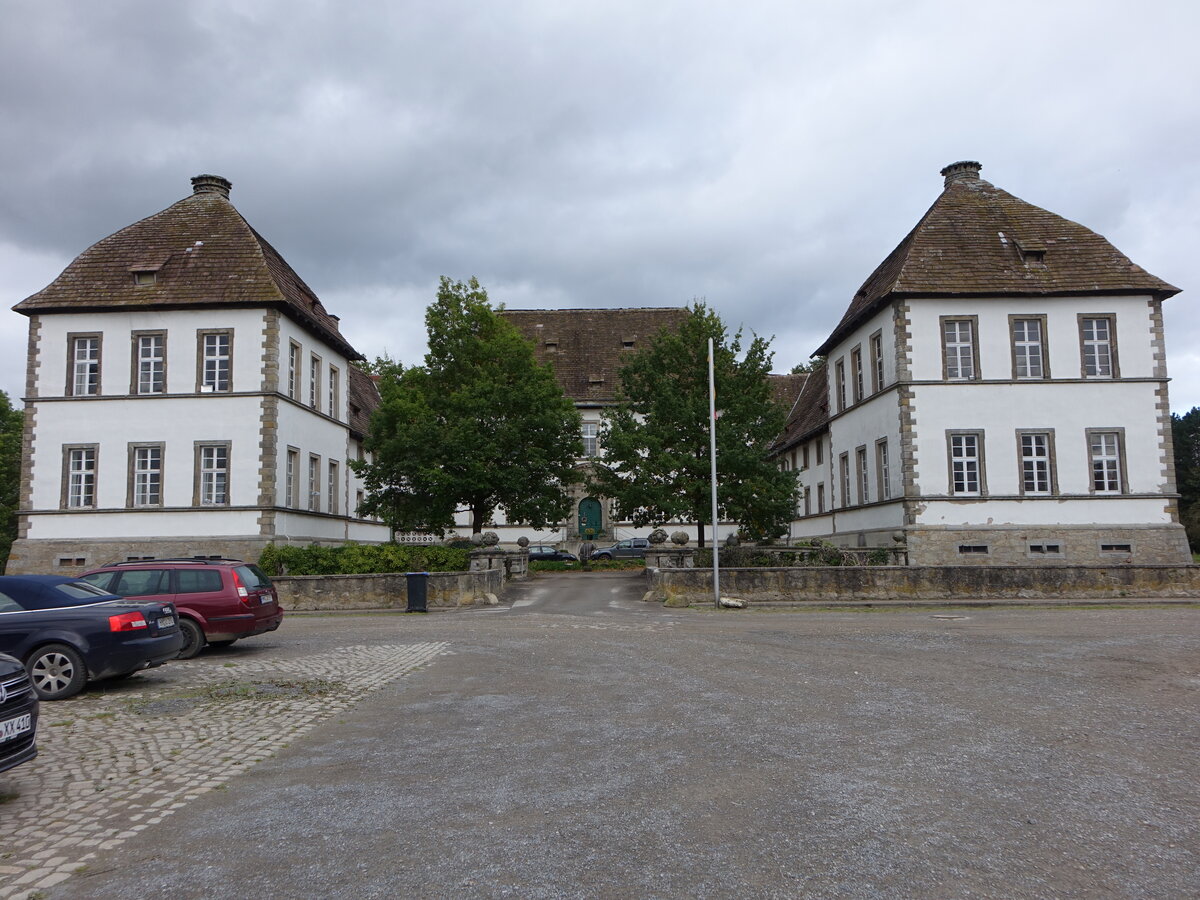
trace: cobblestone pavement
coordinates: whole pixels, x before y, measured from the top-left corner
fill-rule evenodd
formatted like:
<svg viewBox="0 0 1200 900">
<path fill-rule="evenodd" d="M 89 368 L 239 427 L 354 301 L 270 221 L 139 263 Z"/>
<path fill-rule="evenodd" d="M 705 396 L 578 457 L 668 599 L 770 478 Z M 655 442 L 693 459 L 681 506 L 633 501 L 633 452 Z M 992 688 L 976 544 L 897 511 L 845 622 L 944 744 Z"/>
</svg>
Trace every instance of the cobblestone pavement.
<svg viewBox="0 0 1200 900">
<path fill-rule="evenodd" d="M 228 781 L 395 679 L 425 665 L 449 647 L 444 641 L 408 644 L 348 646 L 295 658 L 255 658 L 245 661 L 230 653 L 204 655 L 186 662 L 176 662 L 111 686 L 97 685 L 73 700 L 42 704 L 38 738 L 39 759 L 0 776 L 3 846 L 0 855 L 0 898 L 27 897 L 85 870 L 96 854 L 122 845 L 208 791 L 227 789 Z"/>
</svg>

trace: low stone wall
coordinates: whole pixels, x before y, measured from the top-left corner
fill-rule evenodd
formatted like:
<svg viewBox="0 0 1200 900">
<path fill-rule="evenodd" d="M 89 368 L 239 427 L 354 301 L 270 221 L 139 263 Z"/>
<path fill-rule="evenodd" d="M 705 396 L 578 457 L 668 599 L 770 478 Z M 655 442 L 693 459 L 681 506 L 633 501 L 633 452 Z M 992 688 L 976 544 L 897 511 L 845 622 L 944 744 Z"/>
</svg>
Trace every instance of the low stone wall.
<svg viewBox="0 0 1200 900">
<path fill-rule="evenodd" d="M 404 573 L 383 574 L 291 576 L 273 577 L 282 607 L 287 610 L 407 609 L 407 579 Z M 427 607 L 432 608 L 447 608 L 494 603 L 503 590 L 505 578 L 504 569 L 471 572 L 429 573 L 427 587 Z"/>
<path fill-rule="evenodd" d="M 908 566 L 759 568 L 721 569 L 721 595 L 759 602 L 931 601 L 1005 599 L 1041 599 L 1200 598 L 1200 566 L 1163 566 L 1013 567 L 918 567 Z M 709 569 L 647 569 L 650 597 L 677 605 L 712 602 L 712 573 Z"/>
</svg>

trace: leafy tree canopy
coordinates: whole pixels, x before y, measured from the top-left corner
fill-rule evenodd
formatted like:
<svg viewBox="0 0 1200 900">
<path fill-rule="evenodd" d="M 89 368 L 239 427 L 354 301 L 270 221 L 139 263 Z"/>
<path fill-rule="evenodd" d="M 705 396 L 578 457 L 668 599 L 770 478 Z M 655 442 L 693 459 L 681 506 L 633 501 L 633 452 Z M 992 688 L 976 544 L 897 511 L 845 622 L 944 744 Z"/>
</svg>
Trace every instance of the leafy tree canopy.
<svg viewBox="0 0 1200 900">
<path fill-rule="evenodd" d="M 23 422 L 23 411 L 13 409 L 9 398 L 5 392 L 0 391 L 0 573 L 4 568 L 17 532 L 17 512 L 19 508 L 21 445 Z"/>
<path fill-rule="evenodd" d="M 629 357 L 620 371 L 618 403 L 606 413 L 599 437 L 605 454 L 596 467 L 592 489 L 616 500 L 619 515 L 641 526 L 681 520 L 698 522 L 700 546 L 705 546 L 705 527 L 711 518 L 708 362 L 707 339 L 714 338 L 717 427 L 718 495 L 720 516 L 738 521 L 743 532 L 754 539 L 781 535 L 794 513 L 797 486 L 794 473 L 781 471 L 768 457 L 769 446 L 783 429 L 787 411 L 774 401 L 768 381 L 772 357 L 768 340 L 754 335 L 744 349 L 741 329 L 730 338 L 720 317 L 699 300 L 678 330 L 661 330 L 644 349 Z"/>
<path fill-rule="evenodd" d="M 790 374 L 810 374 L 825 362 L 825 358 L 820 356 L 810 358 L 807 362 L 795 364 L 790 371 Z"/>
<path fill-rule="evenodd" d="M 456 510 L 470 510 L 472 531 L 481 531 L 500 506 L 509 519 L 542 528 L 567 518 L 570 511 L 569 485 L 578 480 L 574 462 L 582 453 L 580 416 L 557 383 L 549 366 L 536 363 L 532 347 L 513 326 L 495 314 L 486 293 L 474 278 L 465 284 L 442 277 L 436 300 L 425 313 L 429 349 L 423 365 L 406 368 L 392 359 L 379 360 L 374 367 L 380 377 L 381 406 L 374 412 L 365 445 L 372 459 L 351 463 L 364 480 L 367 494 L 362 511 L 379 516 L 394 529 L 443 533 L 453 526 Z"/>
<path fill-rule="evenodd" d="M 1188 413 L 1181 415 L 1173 414 L 1172 419 L 1176 482 L 1180 494 L 1179 505 L 1181 519 L 1187 531 L 1189 542 L 1194 552 L 1200 548 L 1200 407 L 1194 407 Z"/>
</svg>

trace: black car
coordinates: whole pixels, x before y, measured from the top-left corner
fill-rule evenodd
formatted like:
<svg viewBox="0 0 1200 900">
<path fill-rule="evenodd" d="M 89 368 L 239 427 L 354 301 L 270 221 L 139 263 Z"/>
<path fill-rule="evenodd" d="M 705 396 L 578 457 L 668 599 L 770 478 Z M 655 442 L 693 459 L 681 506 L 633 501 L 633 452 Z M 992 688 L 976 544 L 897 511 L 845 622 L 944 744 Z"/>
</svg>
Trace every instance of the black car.
<svg viewBox="0 0 1200 900">
<path fill-rule="evenodd" d="M 577 561 L 578 557 L 568 552 L 559 550 L 551 545 L 531 545 L 528 547 L 529 561 Z"/>
<path fill-rule="evenodd" d="M 20 660 L 6 654 L 0 654 L 0 773 L 37 757 L 36 734 L 39 704 L 26 671 Z"/>
<path fill-rule="evenodd" d="M 127 676 L 144 668 L 163 664 L 177 655 L 184 642 L 174 606 L 168 603 L 128 600 L 74 578 L 44 575 L 0 576 L 0 651 L 17 657 L 23 662 L 37 696 L 43 700 L 65 699 L 80 692 L 87 681 Z"/>
</svg>

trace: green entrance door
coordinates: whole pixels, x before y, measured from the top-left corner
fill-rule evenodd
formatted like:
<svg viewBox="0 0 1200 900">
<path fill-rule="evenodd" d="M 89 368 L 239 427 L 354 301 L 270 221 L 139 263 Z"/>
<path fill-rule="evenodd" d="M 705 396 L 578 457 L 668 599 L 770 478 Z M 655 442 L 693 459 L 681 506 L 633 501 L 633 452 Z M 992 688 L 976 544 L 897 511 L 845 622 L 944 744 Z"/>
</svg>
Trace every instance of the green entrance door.
<svg viewBox="0 0 1200 900">
<path fill-rule="evenodd" d="M 588 497 L 580 502 L 578 510 L 579 534 L 582 538 L 594 537 L 602 531 L 602 510 L 600 502 L 596 498 Z"/>
</svg>

